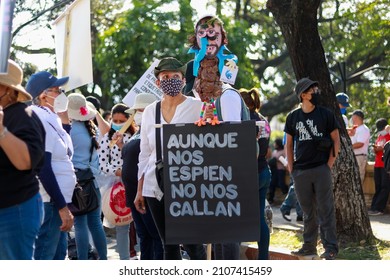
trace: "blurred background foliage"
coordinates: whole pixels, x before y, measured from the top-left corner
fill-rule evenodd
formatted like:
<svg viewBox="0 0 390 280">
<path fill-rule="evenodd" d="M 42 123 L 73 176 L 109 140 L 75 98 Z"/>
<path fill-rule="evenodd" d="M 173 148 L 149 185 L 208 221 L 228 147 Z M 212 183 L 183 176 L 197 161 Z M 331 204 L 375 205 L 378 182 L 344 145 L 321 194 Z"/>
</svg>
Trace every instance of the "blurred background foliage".
<svg viewBox="0 0 390 280">
<path fill-rule="evenodd" d="M 155 59 L 167 56 L 174 56 L 184 62 L 191 60 L 193 56 L 188 54 L 187 38 L 194 32 L 194 25 L 198 16 L 190 0 L 158 1 L 153 0 L 133 1 L 113 0 L 91 0 L 91 21 L 94 83 L 80 89 L 84 94 L 97 96 L 102 102 L 104 109 L 109 109 L 123 98 Z M 351 114 L 354 109 L 362 109 L 366 114 L 366 123 L 374 133 L 376 119 L 383 117 L 388 118 L 389 108 L 387 102 L 390 95 L 389 65 L 390 16 L 388 10 L 388 0 L 351 0 L 346 4 L 338 0 L 323 0 L 318 11 L 319 31 L 336 93 L 344 91 L 349 95 L 352 106 L 347 112 Z M 221 18 L 228 33 L 228 48 L 239 57 L 239 74 L 235 84 L 236 88 L 259 88 L 263 99 L 262 114 L 283 124 L 287 113 L 299 103 L 292 91 L 296 81 L 284 40 L 279 29 L 270 12 L 266 8 L 266 1 L 217 0 L 208 2 L 207 7 Z M 71 1 L 67 0 L 59 1 L 47 0 L 43 1 L 17 0 L 15 16 L 24 19 L 14 26 L 14 36 L 10 55 L 21 64 L 25 71 L 25 80 L 37 70 L 47 70 L 17 58 L 24 54 L 48 53 L 54 56 L 54 49 L 43 44 L 34 48 L 23 40 L 23 30 L 28 28 L 38 30 L 52 28 L 51 23 Z M 55 72 L 55 65 L 51 70 Z"/>
</svg>

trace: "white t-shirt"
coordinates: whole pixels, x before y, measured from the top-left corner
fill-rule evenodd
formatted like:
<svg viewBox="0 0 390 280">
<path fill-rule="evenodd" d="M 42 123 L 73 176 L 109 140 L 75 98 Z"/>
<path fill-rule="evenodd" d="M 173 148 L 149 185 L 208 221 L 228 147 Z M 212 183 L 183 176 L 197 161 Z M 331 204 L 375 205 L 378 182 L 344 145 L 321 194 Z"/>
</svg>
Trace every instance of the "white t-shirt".
<svg viewBox="0 0 390 280">
<path fill-rule="evenodd" d="M 138 174 L 138 178 L 140 178 L 144 175 L 143 191 L 142 195 L 146 197 L 154 197 L 159 200 L 162 198 L 163 194 L 158 186 L 155 174 L 156 151 L 155 134 L 155 123 L 156 101 L 145 108 L 142 117 L 141 137 L 139 161 L 138 166 L 139 169 Z M 199 119 L 202 106 L 202 102 L 198 99 L 191 97 L 186 97 L 186 100 L 177 106 L 174 116 L 169 124 L 186 123 L 194 123 Z M 161 115 L 161 124 L 167 124 L 167 123 Z M 163 156 L 163 147 L 161 150 Z M 163 128 L 161 130 L 161 137 L 162 133 Z M 161 144 L 162 142 L 162 136 L 161 138 Z"/>
<path fill-rule="evenodd" d="M 69 134 L 63 129 L 60 118 L 53 112 L 43 107 L 37 106 L 31 106 L 34 112 L 38 115 L 44 127 L 46 135 L 45 140 L 45 151 L 50 152 L 52 156 L 51 161 L 51 166 L 61 191 L 66 203 L 70 203 L 72 200 L 73 191 L 76 184 L 76 179 L 74 167 L 71 158 L 73 154 L 73 145 Z M 40 186 L 40 192 L 44 202 L 49 202 L 50 198 L 42 186 Z"/>
<path fill-rule="evenodd" d="M 366 155 L 368 154 L 369 141 L 370 137 L 370 132 L 367 126 L 363 124 L 356 128 L 356 131 L 354 136 L 351 136 L 351 140 L 352 144 L 359 143 L 363 143 L 364 145 L 360 148 L 354 149 L 354 154 L 357 155 L 363 154 Z"/>
<path fill-rule="evenodd" d="M 222 117 L 223 121 L 241 121 L 241 97 L 237 91 L 233 90 L 231 86 L 226 84 L 224 84 L 223 89 L 224 91 L 220 98 L 221 112 Z"/>
</svg>

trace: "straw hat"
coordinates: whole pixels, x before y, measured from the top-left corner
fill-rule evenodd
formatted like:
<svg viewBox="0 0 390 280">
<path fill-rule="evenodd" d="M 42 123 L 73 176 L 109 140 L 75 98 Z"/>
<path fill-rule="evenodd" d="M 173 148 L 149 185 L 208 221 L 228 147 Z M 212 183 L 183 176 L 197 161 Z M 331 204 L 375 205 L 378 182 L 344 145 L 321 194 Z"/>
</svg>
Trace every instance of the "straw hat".
<svg viewBox="0 0 390 280">
<path fill-rule="evenodd" d="M 93 119 L 96 115 L 96 110 L 94 106 L 91 102 L 88 102 L 84 96 L 82 94 L 78 93 L 72 93 L 68 95 L 68 114 L 69 118 L 74 120 L 81 121 L 87 121 Z"/>
<path fill-rule="evenodd" d="M 135 110 L 144 109 L 150 104 L 151 104 L 158 99 L 157 98 L 154 94 L 148 93 L 141 93 L 136 95 L 134 105 L 130 108 L 125 111 L 126 113 L 133 114 Z"/>
<path fill-rule="evenodd" d="M 5 74 L 0 74 L 0 84 L 1 84 L 14 89 L 15 90 L 19 92 L 17 101 L 22 102 L 32 100 L 32 97 L 25 89 L 21 84 L 21 83 L 23 79 L 23 72 L 19 65 L 14 62 L 15 61 L 9 59 L 8 62 L 8 72 Z"/>
</svg>

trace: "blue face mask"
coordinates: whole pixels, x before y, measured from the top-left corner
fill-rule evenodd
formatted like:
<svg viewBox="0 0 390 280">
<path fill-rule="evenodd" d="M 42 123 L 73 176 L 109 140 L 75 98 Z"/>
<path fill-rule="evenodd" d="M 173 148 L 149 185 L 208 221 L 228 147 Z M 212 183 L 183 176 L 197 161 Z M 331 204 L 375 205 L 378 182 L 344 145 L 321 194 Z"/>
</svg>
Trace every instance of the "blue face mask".
<svg viewBox="0 0 390 280">
<path fill-rule="evenodd" d="M 345 115 L 347 110 L 346 108 L 340 108 L 340 111 L 342 115 Z"/>
<path fill-rule="evenodd" d="M 114 131 L 119 131 L 123 126 L 125 124 L 121 123 L 123 124 L 118 124 L 112 123 L 111 125 L 112 129 L 116 130 Z"/>
</svg>

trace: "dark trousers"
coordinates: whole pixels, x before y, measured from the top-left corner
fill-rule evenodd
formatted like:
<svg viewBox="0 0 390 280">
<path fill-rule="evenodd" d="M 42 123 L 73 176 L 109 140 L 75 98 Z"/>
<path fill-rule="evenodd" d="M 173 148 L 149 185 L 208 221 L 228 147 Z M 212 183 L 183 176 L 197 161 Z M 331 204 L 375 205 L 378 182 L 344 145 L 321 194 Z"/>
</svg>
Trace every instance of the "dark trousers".
<svg viewBox="0 0 390 280">
<path fill-rule="evenodd" d="M 140 244 L 141 260 L 163 260 L 163 246 L 159 235 L 157 229 L 155 225 L 149 209 L 147 210 L 146 214 L 142 214 L 138 212 L 133 205 L 131 208 L 137 234 L 140 240 Z"/>
<path fill-rule="evenodd" d="M 165 236 L 165 216 L 164 203 L 163 198 L 160 202 L 156 198 L 146 197 L 146 201 L 149 209 L 150 210 L 157 229 L 163 243 L 164 253 L 164 260 L 181 260 L 182 258 L 179 244 L 175 245 L 170 245 L 164 244 Z M 187 244 L 183 246 L 192 260 L 197 259 L 197 260 L 206 259 L 206 253 L 203 244 Z"/>
<path fill-rule="evenodd" d="M 285 182 L 286 170 L 284 169 L 277 169 L 275 168 L 271 170 L 271 180 L 269 188 L 268 201 L 273 202 L 275 194 L 276 189 L 278 186 L 281 190 L 283 194 L 287 194 L 288 190 L 288 186 Z"/>
<path fill-rule="evenodd" d="M 375 189 L 375 193 L 372 200 L 371 206 L 371 210 L 384 212 L 388 200 L 390 189 L 390 179 L 389 175 L 385 170 L 384 168 L 380 167 L 374 167 L 374 175 Z"/>
<path fill-rule="evenodd" d="M 304 227 L 303 238 L 304 240 L 303 249 L 316 249 L 318 234 L 318 227 L 320 227 L 322 243 L 325 249 L 338 252 L 338 245 L 336 233 L 336 222 L 334 204 L 332 181 L 331 170 L 327 164 L 323 164 L 323 165 L 313 168 L 305 170 L 293 170 L 292 175 L 294 181 L 296 194 L 303 210 L 304 218 Z"/>
</svg>

